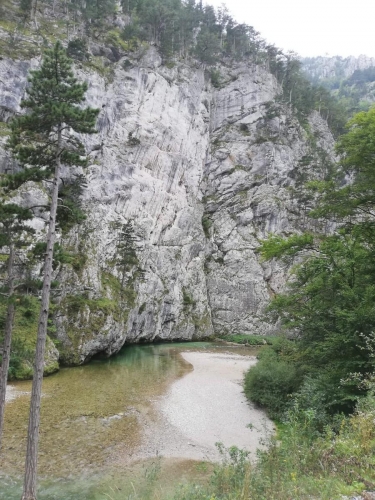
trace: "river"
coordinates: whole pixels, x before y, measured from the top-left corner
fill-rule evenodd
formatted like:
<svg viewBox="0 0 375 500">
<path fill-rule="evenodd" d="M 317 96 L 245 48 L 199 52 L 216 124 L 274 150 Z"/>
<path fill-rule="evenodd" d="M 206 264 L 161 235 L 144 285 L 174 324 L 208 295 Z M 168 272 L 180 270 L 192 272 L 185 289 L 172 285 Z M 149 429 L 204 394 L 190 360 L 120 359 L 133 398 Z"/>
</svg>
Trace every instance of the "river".
<svg viewBox="0 0 375 500">
<path fill-rule="evenodd" d="M 221 441 L 227 446 L 234 445 L 255 451 L 261 440 L 273 428 L 262 413 L 247 404 L 242 393 L 241 382 L 243 372 L 255 361 L 255 351 L 247 348 L 200 342 L 125 346 L 118 355 L 108 359 L 95 359 L 85 366 L 61 369 L 57 374 L 44 379 L 42 404 L 39 467 L 40 500 L 91 500 L 145 498 L 151 496 L 151 490 L 172 489 L 180 482 L 187 479 L 203 480 L 211 470 L 210 462 L 221 459 L 214 442 Z M 3 447 L 0 458 L 0 500 L 19 500 L 26 442 L 27 420 L 31 382 L 12 382 L 14 398 L 6 407 Z"/>
</svg>

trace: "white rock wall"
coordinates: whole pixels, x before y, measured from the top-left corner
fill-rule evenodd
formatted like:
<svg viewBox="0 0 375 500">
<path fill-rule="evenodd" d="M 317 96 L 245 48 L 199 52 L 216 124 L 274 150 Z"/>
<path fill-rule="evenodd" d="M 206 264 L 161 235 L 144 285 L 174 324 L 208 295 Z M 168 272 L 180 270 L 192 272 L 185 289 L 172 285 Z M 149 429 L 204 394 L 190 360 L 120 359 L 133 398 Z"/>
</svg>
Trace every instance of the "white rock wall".
<svg viewBox="0 0 375 500">
<path fill-rule="evenodd" d="M 56 319 L 64 360 L 72 362 L 83 362 L 98 352 L 114 353 L 127 341 L 201 338 L 217 333 L 266 333 L 274 328 L 263 320 L 263 311 L 271 296 L 284 285 L 285 270 L 273 264 L 262 264 L 256 252 L 260 240 L 270 232 L 288 234 L 300 228 L 298 209 L 290 199 L 287 187 L 294 182 L 290 174 L 308 150 L 307 135 L 287 107 L 273 103 L 279 89 L 274 77 L 258 66 L 249 67 L 244 64 L 221 71 L 227 82 L 222 89 L 213 89 L 202 68 L 181 64 L 171 69 L 163 68 L 155 50 L 151 49 L 134 67 L 125 71 L 119 61 L 110 79 L 83 68 L 77 70 L 80 78 L 88 81 L 87 104 L 101 109 L 98 121 L 99 134 L 84 138 L 91 159 L 87 174 L 88 184 L 83 201 L 88 220 L 69 233 L 63 242 L 66 247 L 88 257 L 80 270 L 67 267 L 57 273 L 64 289 L 56 300 L 62 304 Z M 134 299 L 125 304 L 126 314 L 90 310 L 90 302 L 103 298 L 116 299 L 115 293 L 103 280 L 108 274 L 121 278 L 113 265 L 116 235 L 111 224 L 117 220 L 124 222 L 133 219 L 140 267 L 144 270 L 144 278 L 134 282 Z M 25 86 L 28 64 L 0 61 L 0 72 L 6 69 L 8 94 L 5 101 L 0 99 L 0 106 L 16 111 Z M 85 296 L 89 305 L 72 315 L 64 305 L 66 297 Z M 312 130 L 319 131 L 329 149 L 332 139 L 320 118 L 315 115 L 311 121 Z M 269 109 L 275 105 L 279 116 L 271 117 Z M 140 144 L 129 145 L 129 132 Z"/>
</svg>

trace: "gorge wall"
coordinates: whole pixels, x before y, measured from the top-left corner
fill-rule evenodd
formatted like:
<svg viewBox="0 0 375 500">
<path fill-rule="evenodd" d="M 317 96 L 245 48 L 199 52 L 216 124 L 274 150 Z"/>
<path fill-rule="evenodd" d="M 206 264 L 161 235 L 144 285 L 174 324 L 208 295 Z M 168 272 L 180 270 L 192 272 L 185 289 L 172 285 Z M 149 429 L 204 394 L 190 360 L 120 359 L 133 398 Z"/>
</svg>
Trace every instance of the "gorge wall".
<svg viewBox="0 0 375 500">
<path fill-rule="evenodd" d="M 120 59 L 104 74 L 79 64 L 76 68 L 77 76 L 88 83 L 87 104 L 99 108 L 98 134 L 83 138 L 90 157 L 90 165 L 84 172 L 78 169 L 72 174 L 85 173 L 87 181 L 82 200 L 87 219 L 59 237 L 60 242 L 76 256 L 73 264 L 56 267 L 56 278 L 61 285 L 55 294 L 54 333 L 61 360 L 68 363 L 82 363 L 101 351 L 109 355 L 118 351 L 125 342 L 202 338 L 217 334 L 245 333 L 264 334 L 274 332 L 276 327 L 263 318 L 265 307 L 273 295 L 284 286 L 287 269 L 276 263 L 262 263 L 257 252 L 259 242 L 271 232 L 286 235 L 304 228 L 302 205 L 290 193 L 304 157 L 320 151 L 332 153 L 333 139 L 325 123 L 317 112 L 308 117 L 308 124 L 302 127 L 289 106 L 278 99 L 280 87 L 265 66 L 234 62 L 220 66 L 221 80 L 219 88 L 213 87 L 207 72 L 195 61 L 177 63 L 172 69 L 164 66 L 155 48 L 151 47 L 135 58 Z M 4 123 L 18 111 L 25 88 L 29 69 L 38 65 L 41 60 L 20 61 L 3 58 L 0 62 L 0 118 Z M 123 276 L 118 261 L 118 226 L 132 220 L 137 261 Z M 49 186 L 29 183 L 18 198 L 27 206 L 46 204 Z M 32 223 L 41 234 L 45 231 L 46 214 L 40 211 Z M 3 171 L 14 167 L 8 153 L 2 148 L 0 156 Z M 3 146 L 7 138 L 5 133 L 0 135 Z"/>
</svg>

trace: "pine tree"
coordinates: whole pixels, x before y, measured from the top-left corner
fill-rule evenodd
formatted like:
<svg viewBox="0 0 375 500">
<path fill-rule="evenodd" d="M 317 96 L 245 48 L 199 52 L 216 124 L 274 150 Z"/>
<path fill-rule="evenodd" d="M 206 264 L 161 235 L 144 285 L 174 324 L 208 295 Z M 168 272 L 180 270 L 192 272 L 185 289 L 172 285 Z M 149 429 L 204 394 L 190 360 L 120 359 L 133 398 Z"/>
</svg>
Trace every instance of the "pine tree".
<svg viewBox="0 0 375 500">
<path fill-rule="evenodd" d="M 54 169 L 54 176 L 50 207 L 49 225 L 44 270 L 44 274 L 35 359 L 28 431 L 24 487 L 22 500 L 36 500 L 37 470 L 37 460 L 40 418 L 40 407 L 45 345 L 46 341 L 50 292 L 52 276 L 53 252 L 55 237 L 56 216 L 61 169 L 61 165 L 70 166 L 83 166 L 87 164 L 84 147 L 76 133 L 95 133 L 94 127 L 98 110 L 81 107 L 87 87 L 87 83 L 79 83 L 72 73 L 72 63 L 58 41 L 53 48 L 46 51 L 41 68 L 31 73 L 26 99 L 22 100 L 21 107 L 27 110 L 26 114 L 15 119 L 11 125 L 11 135 L 8 145 L 15 157 L 25 169 L 24 173 L 30 168 L 32 172 L 38 171 L 50 176 Z"/>
<path fill-rule="evenodd" d="M 204 64 L 208 65 L 212 65 L 216 63 L 218 59 L 218 55 L 221 53 L 220 41 L 218 37 L 215 33 L 210 32 L 206 27 L 198 34 L 195 49 L 195 54 L 198 59 Z"/>
<path fill-rule="evenodd" d="M 116 245 L 116 264 L 122 276 L 121 283 L 121 291 L 123 291 L 127 274 L 136 266 L 138 266 L 139 262 L 136 251 L 134 230 L 132 221 L 130 220 L 124 224 L 118 220 L 113 225 L 114 230 L 118 231 L 118 235 Z"/>
<path fill-rule="evenodd" d="M 8 247 L 8 255 L 5 283 L 2 290 L 5 294 L 7 302 L 7 310 L 5 323 L 4 340 L 1 352 L 2 354 L 2 362 L 0 370 L 0 448 L 3 429 L 6 390 L 10 358 L 12 334 L 14 321 L 15 309 L 16 276 L 15 267 L 15 262 L 17 254 L 17 248 L 22 247 L 26 242 L 25 235 L 35 232 L 29 226 L 25 225 L 26 221 L 31 219 L 32 215 L 31 211 L 13 203 L 0 203 L 0 248 Z"/>
</svg>

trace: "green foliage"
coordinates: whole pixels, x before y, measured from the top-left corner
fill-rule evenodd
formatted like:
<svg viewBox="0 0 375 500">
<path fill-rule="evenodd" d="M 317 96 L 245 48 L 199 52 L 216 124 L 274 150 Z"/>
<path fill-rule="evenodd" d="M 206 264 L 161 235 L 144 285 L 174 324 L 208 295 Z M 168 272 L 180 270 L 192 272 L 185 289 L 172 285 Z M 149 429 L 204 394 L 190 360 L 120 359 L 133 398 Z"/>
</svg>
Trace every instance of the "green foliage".
<svg viewBox="0 0 375 500">
<path fill-rule="evenodd" d="M 192 296 L 189 293 L 185 288 L 182 289 L 183 297 L 183 306 L 185 311 L 189 309 L 191 305 L 193 307 L 194 307 L 196 303 Z"/>
<path fill-rule="evenodd" d="M 121 277 L 120 284 L 120 288 L 118 297 L 120 302 L 124 302 L 125 307 L 132 307 L 135 305 L 136 293 L 134 285 L 137 280 L 142 280 L 144 276 L 144 271 L 140 266 L 139 260 L 137 255 L 136 242 L 136 238 L 134 232 L 134 228 L 132 219 L 123 224 L 119 219 L 112 224 L 113 229 L 117 232 L 116 245 L 116 253 L 114 263 Z"/>
<path fill-rule="evenodd" d="M 130 220 L 124 224 L 118 221 L 112 224 L 113 229 L 118 231 L 116 247 L 116 265 L 121 271 L 123 275 L 131 271 L 133 267 L 138 265 L 139 261 L 137 256 L 135 244 L 136 239 L 134 233 L 133 222 Z"/>
<path fill-rule="evenodd" d="M 197 58 L 203 63 L 209 65 L 215 64 L 218 60 L 220 52 L 220 44 L 218 38 L 215 34 L 211 32 L 206 29 L 202 29 L 198 35 L 194 52 Z"/>
<path fill-rule="evenodd" d="M 212 227 L 213 223 L 211 218 L 207 215 L 203 215 L 202 218 L 202 227 L 206 238 L 209 239 L 210 237 L 210 228 Z"/>
<path fill-rule="evenodd" d="M 21 103 L 21 107 L 27 110 L 26 114 L 14 118 L 11 123 L 11 135 L 7 144 L 15 159 L 25 168 L 19 175 L 23 183 L 28 175 L 39 180 L 50 176 L 56 160 L 56 132 L 59 127 L 62 134 L 61 149 L 59 153 L 62 163 L 66 165 L 85 166 L 87 163 L 84 146 L 77 136 L 72 134 L 71 129 L 78 133 L 96 133 L 94 126 L 99 110 L 88 108 L 83 108 L 79 105 L 84 99 L 84 95 L 87 90 L 87 83 L 79 83 L 72 73 L 72 61 L 67 57 L 62 45 L 58 41 L 53 48 L 46 50 L 41 68 L 31 72 L 30 85 L 27 90 L 27 97 Z M 17 173 L 14 177 L 13 185 L 17 179 Z"/>
<path fill-rule="evenodd" d="M 211 84 L 216 88 L 220 88 L 221 87 L 221 83 L 222 77 L 220 71 L 216 69 L 212 69 L 210 73 Z"/>
<path fill-rule="evenodd" d="M 19 247 L 25 246 L 28 242 L 27 239 L 28 235 L 34 234 L 34 230 L 27 225 L 26 222 L 32 219 L 32 212 L 28 209 L 13 203 L 4 203 L 0 202 L 0 247 L 8 246 L 12 243 Z"/>
<path fill-rule="evenodd" d="M 330 170 L 331 177 L 323 181 L 310 182 L 309 187 L 314 193 L 318 206 L 309 213 L 315 217 L 336 218 L 340 225 L 334 234 L 315 236 L 309 233 L 284 239 L 274 236 L 262 244 L 261 251 L 264 258 L 269 259 L 274 257 L 289 260 L 297 256 L 300 262 L 293 270 L 293 275 L 285 292 L 275 297 L 270 306 L 269 315 L 274 319 L 279 318 L 286 329 L 293 332 L 298 355 L 291 361 L 294 367 L 304 375 L 300 392 L 294 395 L 294 402 L 300 409 L 302 414 L 307 410 L 320 431 L 327 419 L 341 412 L 350 413 L 359 399 L 367 390 L 362 383 L 375 369 L 373 333 L 375 329 L 375 283 L 374 279 L 375 229 L 373 210 L 375 203 L 375 182 L 373 158 L 375 154 L 374 138 L 375 132 L 375 109 L 365 113 L 359 113 L 348 123 L 349 131 L 338 140 L 337 150 L 341 156 L 340 163 Z M 286 361 L 285 356 L 281 356 L 281 360 Z"/>
<path fill-rule="evenodd" d="M 31 295 L 16 298 L 16 310 L 14 323 L 9 372 L 8 376 L 9 380 L 14 380 L 31 379 L 33 371 L 32 366 L 34 357 L 40 304 L 38 299 Z M 2 332 L 4 328 L 6 311 L 6 304 L 3 299 L 0 303 L 0 342 L 2 342 Z M 56 371 L 57 367 L 53 367 L 49 365 L 45 367 L 45 371 L 51 370 Z"/>
<path fill-rule="evenodd" d="M 166 66 L 174 65 L 176 60 L 188 57 L 196 57 L 203 65 L 212 66 L 227 57 L 236 60 L 245 60 L 251 63 L 266 66 L 275 76 L 283 88 L 282 100 L 292 106 L 302 124 L 307 127 L 307 117 L 312 110 L 317 109 L 329 123 L 336 135 L 342 133 L 347 114 L 342 99 L 332 96 L 328 89 L 310 82 L 303 74 L 299 59 L 296 54 L 283 52 L 275 46 L 267 44 L 252 26 L 234 20 L 224 5 L 216 9 L 210 5 L 203 5 L 195 0 L 121 0 L 122 11 L 129 17 L 121 32 L 112 22 L 116 17 L 117 3 L 113 0 L 72 0 L 64 5 L 64 13 L 67 17 L 67 24 L 75 26 L 80 22 L 85 24 L 87 36 L 97 39 L 101 36 L 105 37 L 106 44 L 115 49 L 117 61 L 127 51 L 133 51 L 145 43 L 149 43 L 157 47 Z M 83 61 L 88 58 L 84 38 L 77 38 L 69 42 L 68 53 L 75 59 Z M 220 86 L 220 79 L 213 73 L 213 86 Z M 103 73 L 107 68 L 102 68 L 92 61 L 90 65 Z M 31 6 L 28 0 L 24 0 L 27 17 Z M 29 51 L 36 49 L 30 44 Z M 51 35 L 47 31 L 46 38 Z M 47 0 L 38 0 L 43 3 Z"/>
<path fill-rule="evenodd" d="M 87 42 L 84 40 L 80 38 L 75 38 L 77 39 L 70 40 L 67 47 L 67 55 L 72 58 L 80 61 L 84 61 L 88 59 L 89 58 L 89 54 L 87 48 Z"/>
<path fill-rule="evenodd" d="M 220 447 L 224 459 L 223 464 L 216 466 L 208 484 L 202 485 L 188 484 L 181 486 L 174 496 L 175 500 L 242 500 L 255 499 L 282 500 L 316 498 L 323 500 L 338 500 L 346 496 L 358 496 L 366 490 L 372 491 L 375 483 L 374 463 L 375 441 L 375 429 L 373 423 L 375 412 L 374 396 L 370 393 L 367 398 L 361 400 L 354 415 L 347 419 L 341 418 L 336 430 L 326 426 L 324 434 L 318 437 L 310 432 L 311 416 L 308 412 L 295 418 L 291 412 L 288 424 L 279 427 L 278 435 L 268 440 L 266 449 L 257 452 L 257 460 L 250 461 L 245 452 L 235 448 L 225 449 Z"/>
<path fill-rule="evenodd" d="M 275 68 L 271 70 L 282 84 L 283 90 L 283 99 L 288 101 L 294 108 L 298 118 L 303 126 L 307 127 L 307 117 L 313 110 L 317 110 L 328 123 L 334 135 L 339 136 L 344 132 L 344 127 L 347 120 L 347 114 L 344 105 L 324 87 L 311 84 L 304 75 L 301 69 L 301 63 L 292 52 L 284 58 L 282 64 L 278 61 Z"/>
<path fill-rule="evenodd" d="M 87 307 L 92 314 L 99 312 L 103 319 L 103 324 L 106 316 L 114 312 L 116 307 L 115 301 L 105 298 L 93 299 L 89 299 L 84 295 L 76 295 L 72 296 L 67 296 L 65 303 L 68 313 L 73 316 L 84 312 Z"/>
<path fill-rule="evenodd" d="M 59 190 L 59 203 L 57 209 L 57 224 L 63 232 L 69 231 L 74 225 L 82 223 L 87 218 L 81 207 L 81 196 L 84 190 L 87 186 L 86 180 L 83 175 L 77 175 L 63 182 Z"/>
<path fill-rule="evenodd" d="M 333 417 L 328 411 L 330 399 L 332 397 L 332 393 L 327 385 L 327 381 L 324 373 L 314 377 L 308 376 L 304 377 L 302 384 L 296 392 L 294 392 L 287 405 L 285 413 L 281 416 L 286 426 L 292 422 L 301 424 L 301 428 L 305 427 L 308 436 L 312 439 L 320 436 L 326 427 L 342 420 L 343 416 L 339 413 Z"/>
<path fill-rule="evenodd" d="M 116 4 L 115 0 L 71 0 L 72 9 L 80 12 L 86 24 L 86 30 L 89 32 L 95 29 L 105 29 L 106 21 L 109 17 L 114 15 L 116 10 Z"/>
<path fill-rule="evenodd" d="M 299 235 L 293 235 L 287 239 L 280 236 L 273 235 L 269 238 L 261 242 L 262 243 L 259 252 L 264 260 L 268 260 L 272 258 L 292 258 L 299 252 L 306 249 L 312 249 L 313 247 L 314 238 L 312 234 L 306 233 Z"/>
<path fill-rule="evenodd" d="M 32 5 L 32 0 L 21 0 L 20 3 L 20 8 L 23 13 L 28 16 L 30 16 Z"/>
<path fill-rule="evenodd" d="M 346 84 L 350 85 L 357 84 L 361 84 L 371 82 L 375 82 L 375 67 L 371 65 L 371 67 L 360 69 L 355 70 L 351 76 L 346 80 Z"/>
<path fill-rule="evenodd" d="M 288 397 L 299 387 L 300 379 L 297 369 L 294 364 L 286 361 L 272 348 L 264 348 L 261 358 L 256 365 L 249 370 L 245 377 L 245 393 L 249 399 L 266 408 L 271 417 L 279 419 L 281 418 L 288 405 Z"/>
<path fill-rule="evenodd" d="M 368 111 L 372 104 L 375 93 L 374 85 L 375 77 L 375 68 L 373 67 L 355 70 L 351 77 L 345 78 L 345 73 L 347 61 L 337 57 L 333 69 L 333 76 L 327 78 L 323 75 L 321 61 L 317 58 L 307 58 L 302 60 L 306 75 L 314 85 L 318 85 L 333 96 L 338 106 L 341 106 L 341 112 L 345 120 L 349 119 L 356 113 L 363 111 Z"/>
<path fill-rule="evenodd" d="M 295 271 L 294 279 L 290 282 L 287 293 L 277 296 L 271 304 L 271 311 L 281 318 L 284 325 L 289 329 L 299 332 L 298 346 L 300 353 L 299 363 L 307 365 L 310 372 L 324 377 L 327 395 L 327 409 L 330 413 L 352 410 L 358 395 L 362 392 L 354 385 L 343 384 L 342 380 L 347 379 L 352 372 L 364 375 L 374 369 L 374 361 L 365 341 L 375 327 L 375 317 L 373 305 L 375 300 L 373 253 L 361 239 L 345 233 L 327 237 L 320 243 L 318 255 L 311 255 Z"/>
<path fill-rule="evenodd" d="M 76 257 L 74 253 L 68 251 L 58 243 L 54 243 L 53 262 L 53 267 L 55 270 L 58 266 L 58 264 L 74 264 Z M 34 262 L 37 261 L 43 262 L 45 257 L 47 245 L 45 242 L 37 242 L 32 249 L 31 254 L 33 256 Z"/>
<path fill-rule="evenodd" d="M 340 155 L 340 162 L 333 171 L 330 178 L 323 182 L 310 185 L 319 195 L 319 206 L 310 214 L 315 217 L 334 218 L 347 221 L 349 217 L 360 217 L 361 223 L 356 219 L 356 226 L 362 226 L 364 231 L 373 225 L 374 218 L 372 209 L 375 203 L 374 193 L 375 179 L 372 157 L 375 153 L 375 148 L 373 144 L 373 138 L 375 127 L 375 107 L 367 112 L 362 112 L 356 115 L 347 123 L 348 132 L 340 138 L 337 144 L 337 151 Z"/>
<path fill-rule="evenodd" d="M 26 98 L 22 100 L 21 105 L 27 112 L 14 118 L 11 123 L 11 134 L 6 145 L 22 168 L 19 173 L 6 177 L 3 183 L 8 191 L 29 180 L 37 181 L 46 179 L 52 175 L 52 171 L 61 164 L 65 166 L 85 166 L 87 162 L 84 145 L 79 138 L 81 134 L 94 133 L 94 127 L 98 110 L 81 107 L 87 87 L 86 83 L 80 84 L 74 76 L 72 69 L 72 62 L 67 56 L 61 44 L 57 42 L 52 49 L 46 50 L 40 70 L 31 72 Z M 82 220 L 84 216 L 79 206 L 79 196 L 83 185 L 82 176 L 78 176 L 74 181 L 65 182 L 60 190 L 60 202 L 58 213 L 61 228 L 67 231 L 73 224 Z M 57 244 L 54 248 L 54 267 L 58 263 L 71 263 L 73 256 L 64 250 Z M 47 246 L 40 242 L 27 256 L 36 258 L 44 256 Z M 36 290 L 39 284 L 26 273 L 26 279 L 22 286 L 24 291 Z M 50 279 L 44 286 L 48 302 L 50 289 L 54 286 Z M 60 175 L 59 168 L 56 168 L 54 186 L 59 187 Z M 54 362 L 48 368 L 48 373 L 54 371 L 58 365 Z M 51 217 L 52 234 L 55 230 L 53 217 Z M 54 330 L 50 325 L 49 332 Z"/>
<path fill-rule="evenodd" d="M 269 345 L 273 344 L 277 339 L 278 337 L 271 336 L 267 336 L 239 334 L 232 334 L 230 335 L 221 335 L 217 338 L 227 341 L 245 345 L 254 346 L 260 346 L 268 344 Z"/>
<path fill-rule="evenodd" d="M 32 212 L 14 203 L 4 203 L 0 201 L 0 247 L 8 253 L 3 254 L 4 258 L 4 266 L 0 265 L 1 276 L 0 297 L 0 309 L 1 337 L 6 336 L 5 317 L 9 310 L 14 308 L 16 312 L 15 320 L 6 333 L 10 339 L 13 331 L 20 326 L 19 306 L 31 303 L 23 298 L 21 294 L 24 286 L 22 278 L 26 266 L 24 261 L 16 266 L 14 263 L 19 259 L 19 250 L 30 245 L 30 237 L 36 232 L 26 224 L 32 219 Z M 10 362 L 8 376 L 10 378 L 24 378 L 29 376 L 31 369 L 25 359 L 25 350 L 20 348 L 19 344 L 20 338 L 16 336 L 16 343 L 11 344 L 11 351 L 6 350 L 6 345 L 3 338 L 0 339 L 1 345 L 5 348 L 0 350 L 5 355 L 10 356 Z M 27 314 L 31 309 L 27 309 L 24 316 L 27 318 L 32 317 Z"/>
</svg>

